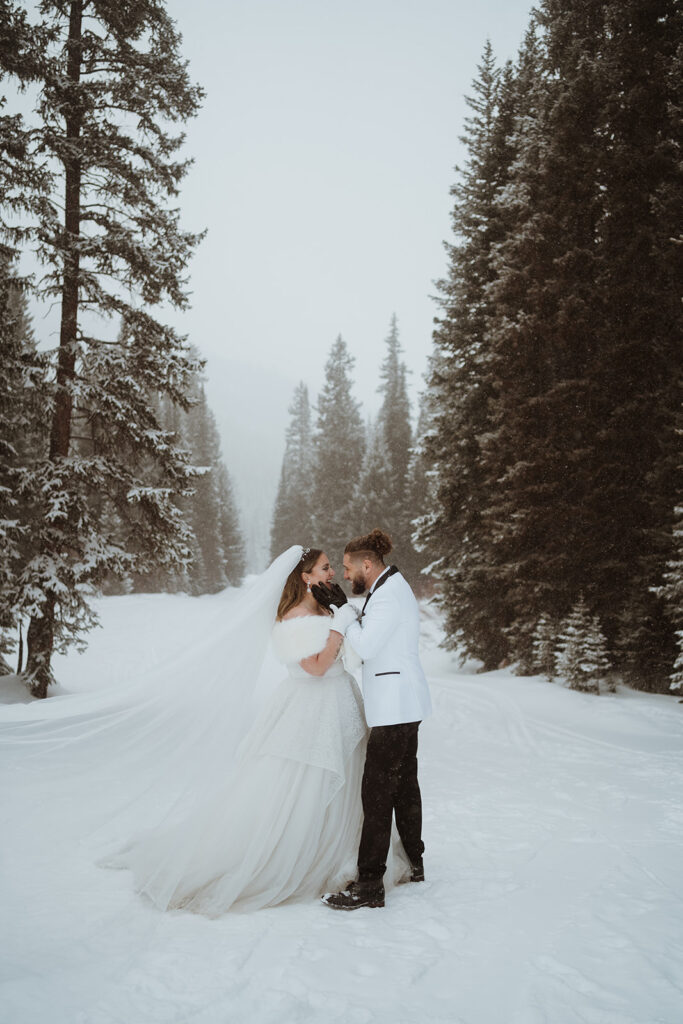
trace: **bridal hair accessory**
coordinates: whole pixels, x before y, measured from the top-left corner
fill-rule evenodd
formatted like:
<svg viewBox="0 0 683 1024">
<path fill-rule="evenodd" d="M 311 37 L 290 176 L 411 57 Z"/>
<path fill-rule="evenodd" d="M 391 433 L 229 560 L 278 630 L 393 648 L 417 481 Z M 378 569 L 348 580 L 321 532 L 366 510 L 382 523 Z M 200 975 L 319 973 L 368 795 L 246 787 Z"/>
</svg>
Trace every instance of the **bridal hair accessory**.
<svg viewBox="0 0 683 1024">
<path fill-rule="evenodd" d="M 300 562 L 304 560 L 311 550 L 310 546 L 302 549 L 302 553 L 301 555 Z"/>
</svg>

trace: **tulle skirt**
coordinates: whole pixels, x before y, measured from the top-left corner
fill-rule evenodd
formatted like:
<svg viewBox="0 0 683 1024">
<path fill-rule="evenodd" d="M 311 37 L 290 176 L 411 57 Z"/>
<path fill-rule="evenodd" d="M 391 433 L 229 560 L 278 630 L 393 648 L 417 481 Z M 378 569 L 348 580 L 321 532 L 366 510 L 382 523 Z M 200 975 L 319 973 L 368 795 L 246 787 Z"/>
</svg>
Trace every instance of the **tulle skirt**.
<svg viewBox="0 0 683 1024">
<path fill-rule="evenodd" d="M 130 868 L 137 889 L 162 909 L 184 908 L 213 918 L 231 911 L 249 911 L 293 900 L 313 899 L 323 892 L 338 888 L 354 876 L 362 822 L 361 787 L 367 735 L 360 694 L 354 679 L 339 665 L 321 680 L 294 674 L 284 681 L 246 739 L 236 768 L 218 791 L 179 820 L 171 820 L 143 834 L 107 862 L 107 866 Z M 392 879 L 405 871 L 408 862 L 399 844 L 395 844 L 390 873 Z"/>
<path fill-rule="evenodd" d="M 330 799 L 330 772 L 316 766 L 266 755 L 247 758 L 240 777 L 223 793 L 220 806 L 205 807 L 184 824 L 184 843 L 193 836 L 185 870 L 171 894 L 167 890 L 166 861 L 175 856 L 172 846 L 183 834 L 179 826 L 156 830 L 120 857 L 119 864 L 132 869 L 137 888 L 163 909 L 185 908 L 213 918 L 229 910 L 253 910 L 290 900 L 312 898 L 327 890 L 341 886 L 354 875 L 362 818 L 360 794 L 365 742 L 361 742 L 350 757 L 345 782 Z M 150 866 L 156 860 L 156 871 Z"/>
</svg>

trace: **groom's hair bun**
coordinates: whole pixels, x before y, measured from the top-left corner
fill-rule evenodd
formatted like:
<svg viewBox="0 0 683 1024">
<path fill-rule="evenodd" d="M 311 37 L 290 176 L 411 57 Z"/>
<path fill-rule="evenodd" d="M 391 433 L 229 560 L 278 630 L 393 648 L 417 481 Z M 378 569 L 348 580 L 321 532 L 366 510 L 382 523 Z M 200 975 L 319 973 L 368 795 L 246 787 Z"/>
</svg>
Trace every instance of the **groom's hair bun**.
<svg viewBox="0 0 683 1024">
<path fill-rule="evenodd" d="M 345 546 L 345 554 L 352 554 L 363 558 L 368 557 L 373 560 L 384 561 L 384 556 L 389 554 L 392 550 L 393 546 L 390 536 L 382 530 L 375 528 L 369 534 L 356 537 Z"/>
</svg>

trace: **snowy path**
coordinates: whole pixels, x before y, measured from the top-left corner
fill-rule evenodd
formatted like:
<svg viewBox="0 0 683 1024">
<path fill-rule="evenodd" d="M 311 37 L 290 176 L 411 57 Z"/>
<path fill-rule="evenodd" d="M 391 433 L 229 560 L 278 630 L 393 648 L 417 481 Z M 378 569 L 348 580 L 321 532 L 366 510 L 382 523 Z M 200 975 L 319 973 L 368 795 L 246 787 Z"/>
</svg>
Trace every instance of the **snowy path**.
<svg viewBox="0 0 683 1024">
<path fill-rule="evenodd" d="M 2 854 L 0 1020 L 5 1024 L 329 1024 L 681 1024 L 683 1015 L 683 705 L 668 697 L 628 693 L 598 698 L 500 672 L 479 676 L 458 670 L 450 657 L 433 646 L 435 623 L 427 621 L 425 655 L 437 712 L 421 729 L 421 776 L 424 796 L 427 883 L 394 889 L 384 909 L 336 915 L 321 905 L 300 904 L 212 921 L 179 912 L 161 915 L 131 894 L 126 873 L 97 870 L 79 848 L 35 849 L 35 808 L 21 810 L 10 798 L 2 810 L 2 825 L 19 838 Z M 211 599 L 133 597 L 103 601 L 103 623 L 85 656 L 72 655 L 58 666 L 64 685 L 77 690 L 121 679 L 142 662 L 151 665 L 169 643 L 177 650 L 211 610 Z"/>
</svg>

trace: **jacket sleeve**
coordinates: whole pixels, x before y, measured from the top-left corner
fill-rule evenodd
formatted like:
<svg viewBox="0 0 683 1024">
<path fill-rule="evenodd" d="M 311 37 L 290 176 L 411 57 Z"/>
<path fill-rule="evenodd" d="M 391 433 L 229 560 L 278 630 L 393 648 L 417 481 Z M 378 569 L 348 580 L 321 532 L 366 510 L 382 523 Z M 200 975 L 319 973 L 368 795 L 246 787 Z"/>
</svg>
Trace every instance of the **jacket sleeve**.
<svg viewBox="0 0 683 1024">
<path fill-rule="evenodd" d="M 368 605 L 368 609 L 360 622 L 350 624 L 346 632 L 346 637 L 354 650 L 364 661 L 376 656 L 391 637 L 400 624 L 400 609 L 396 600 L 382 588 L 371 600 Z"/>
</svg>

